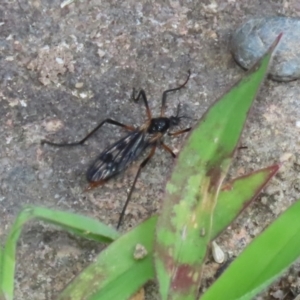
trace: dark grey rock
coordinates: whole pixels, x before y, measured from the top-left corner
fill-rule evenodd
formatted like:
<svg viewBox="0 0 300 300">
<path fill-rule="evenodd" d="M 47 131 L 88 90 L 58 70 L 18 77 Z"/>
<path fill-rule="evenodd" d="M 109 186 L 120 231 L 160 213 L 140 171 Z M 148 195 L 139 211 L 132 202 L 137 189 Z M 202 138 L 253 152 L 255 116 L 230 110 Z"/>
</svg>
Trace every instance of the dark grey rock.
<svg viewBox="0 0 300 300">
<path fill-rule="evenodd" d="M 259 59 L 268 48 L 277 36 L 282 32 L 283 36 L 276 52 L 269 74 L 272 79 L 280 81 L 288 81 L 298 79 L 300 76 L 300 18 L 278 17 L 268 17 L 270 18 L 252 19 L 241 26 L 233 35 L 231 41 L 231 50 L 234 58 L 243 68 L 247 69 Z"/>
</svg>

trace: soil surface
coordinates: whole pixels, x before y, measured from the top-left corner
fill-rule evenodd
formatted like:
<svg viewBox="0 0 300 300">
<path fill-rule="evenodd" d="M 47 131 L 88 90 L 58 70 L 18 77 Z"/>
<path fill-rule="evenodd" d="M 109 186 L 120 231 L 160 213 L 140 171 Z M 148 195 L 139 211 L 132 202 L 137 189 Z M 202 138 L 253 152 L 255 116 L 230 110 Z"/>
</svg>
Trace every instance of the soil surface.
<svg viewBox="0 0 300 300">
<path fill-rule="evenodd" d="M 124 135 L 124 131 L 109 125 L 103 127 L 85 146 L 66 149 L 40 145 L 40 140 L 45 138 L 58 142 L 76 141 L 82 138 L 102 120 L 109 117 L 126 124 L 139 125 L 145 120 L 144 104 L 129 102 L 133 87 L 145 89 L 154 116 L 159 115 L 162 92 L 183 82 L 190 68 L 192 75 L 185 89 L 169 96 L 166 115 L 175 114 L 178 103 L 182 104 L 182 112 L 192 119 L 184 119 L 182 127 L 194 124 L 214 100 L 230 87 L 244 72 L 233 60 L 229 50 L 230 34 L 249 18 L 279 15 L 296 16 L 300 14 L 300 6 L 298 0 L 272 1 L 245 0 L 209 1 L 100 1 L 76 1 L 62 8 L 59 0 L 21 0 L 15 1 L 1 0 L 0 7 L 0 235 L 2 245 L 17 214 L 25 205 L 32 204 L 86 215 L 115 226 L 139 163 L 133 164 L 127 171 L 100 188 L 84 193 L 86 185 L 85 173 L 89 165 L 104 148 Z M 242 143 L 247 149 L 240 150 L 231 171 L 232 175 L 241 175 L 279 161 L 285 162 L 280 171 L 260 196 L 217 241 L 230 257 L 238 255 L 244 247 L 282 212 L 300 197 L 300 156 L 299 152 L 300 120 L 300 81 L 284 83 L 267 80 L 259 93 L 243 134 Z M 67 283 L 96 257 L 102 246 L 76 237 L 45 223 L 34 221 L 25 226 L 18 247 L 15 300 L 54 299 Z M 158 211 L 163 197 L 164 186 L 174 162 L 168 153 L 160 149 L 142 172 L 127 212 L 122 230 L 127 230 L 148 216 Z M 268 290 L 261 294 L 258 299 L 293 299 L 300 293 L 299 265 L 295 265 Z M 165 141 L 175 152 L 179 151 L 184 140 L 183 136 Z M 146 299 L 159 299 L 151 283 L 146 289 Z M 212 263 L 210 269 L 212 278 L 217 265 Z M 204 288 L 213 282 L 208 274 Z"/>
</svg>

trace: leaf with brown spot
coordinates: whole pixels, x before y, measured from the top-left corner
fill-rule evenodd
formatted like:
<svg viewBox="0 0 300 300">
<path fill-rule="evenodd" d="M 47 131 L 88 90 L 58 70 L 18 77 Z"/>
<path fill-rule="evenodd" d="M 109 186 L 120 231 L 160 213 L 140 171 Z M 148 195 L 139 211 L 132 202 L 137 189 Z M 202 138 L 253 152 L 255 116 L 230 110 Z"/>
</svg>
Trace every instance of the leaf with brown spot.
<svg viewBox="0 0 300 300">
<path fill-rule="evenodd" d="M 162 211 L 157 224 L 157 230 L 155 263 L 160 289 L 161 299 L 196 299 L 201 281 L 201 269 L 210 243 L 214 219 L 214 213 L 220 188 L 227 173 L 250 109 L 253 101 L 262 82 L 266 75 L 273 50 L 282 36 L 279 36 L 267 52 L 251 70 L 226 93 L 212 105 L 204 115 L 188 137 L 186 143 L 178 157 L 175 167 L 167 184 Z M 180 282 L 179 278 L 184 281 Z"/>
<path fill-rule="evenodd" d="M 135 292 L 148 281 L 154 278 L 153 254 L 154 234 L 157 217 L 154 216 L 127 233 L 120 239 L 108 246 L 105 251 L 101 252 L 96 260 L 76 277 L 61 294 L 58 299 L 82 299 L 93 298 L 93 293 L 100 294 L 102 299 L 123 299 Z M 24 223 L 34 218 L 43 220 L 60 226 L 74 233 L 96 241 L 107 241 L 107 238 L 114 239 L 118 234 L 111 229 L 96 221 L 83 216 L 37 207 L 31 207 L 23 210 L 16 220 L 7 239 L 4 249 L 0 249 L 0 291 L 5 293 L 8 300 L 13 298 L 13 291 L 15 258 L 16 246 Z M 266 184 L 279 168 L 276 165 L 239 178 L 229 183 L 221 190 L 215 212 L 214 220 L 219 219 L 223 221 L 213 223 L 212 232 L 213 238 L 223 230 L 249 203 Z M 141 259 L 133 259 L 137 245 L 142 245 L 147 251 L 147 255 Z M 181 277 L 189 274 L 188 269 L 182 268 L 173 283 L 181 288 L 180 283 L 187 281 Z M 173 263 L 172 257 L 170 257 L 169 264 Z"/>
</svg>

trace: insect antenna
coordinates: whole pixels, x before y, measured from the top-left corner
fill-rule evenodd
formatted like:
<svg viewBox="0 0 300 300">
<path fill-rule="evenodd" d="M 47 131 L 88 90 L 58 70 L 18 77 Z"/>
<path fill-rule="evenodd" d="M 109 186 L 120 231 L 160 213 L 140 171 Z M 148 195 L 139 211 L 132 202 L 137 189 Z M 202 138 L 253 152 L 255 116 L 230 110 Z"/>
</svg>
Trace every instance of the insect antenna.
<svg viewBox="0 0 300 300">
<path fill-rule="evenodd" d="M 163 117 L 165 112 L 166 104 L 167 95 L 168 93 L 176 91 L 181 89 L 186 85 L 189 80 L 191 73 L 189 69 L 188 71 L 188 75 L 186 80 L 183 84 L 178 87 L 164 91 L 162 97 L 162 98 L 161 115 L 160 113 L 161 117 Z"/>
</svg>

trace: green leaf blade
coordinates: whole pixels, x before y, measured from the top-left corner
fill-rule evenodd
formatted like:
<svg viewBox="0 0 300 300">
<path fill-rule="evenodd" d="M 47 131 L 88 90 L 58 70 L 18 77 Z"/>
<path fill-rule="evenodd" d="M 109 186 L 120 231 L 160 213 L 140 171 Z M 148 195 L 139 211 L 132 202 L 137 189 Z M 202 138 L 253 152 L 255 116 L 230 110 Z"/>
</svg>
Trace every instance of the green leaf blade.
<svg viewBox="0 0 300 300">
<path fill-rule="evenodd" d="M 6 300 L 13 300 L 15 264 L 17 243 L 24 224 L 34 218 L 45 221 L 52 224 L 57 225 L 74 233 L 81 236 L 103 242 L 110 242 L 121 235 L 117 231 L 93 219 L 87 217 L 66 212 L 62 212 L 40 207 L 32 206 L 28 206 L 21 211 L 17 217 L 12 227 L 2 252 L 0 270 L 0 290 L 2 290 Z"/>
<path fill-rule="evenodd" d="M 19 214 L 15 221 L 7 238 L 7 240 L 3 250 L 1 259 L 2 259 L 1 265 L 0 288 L 4 296 L 4 299 L 9 300 L 13 300 L 14 284 L 14 278 L 16 259 L 16 254 L 17 242 L 21 233 L 23 224 L 28 221 L 32 218 L 32 208 L 26 208 Z"/>
<path fill-rule="evenodd" d="M 100 253 L 96 261 L 89 266 L 73 280 L 70 284 L 62 293 L 57 300 L 65 300 L 70 299 L 74 300 L 85 299 L 99 299 L 108 300 L 127 299 L 137 291 L 142 285 L 153 277 L 154 272 L 152 259 L 152 255 L 155 225 L 158 218 L 152 217 L 136 227 L 134 229 L 122 236 Z M 141 260 L 134 259 L 134 252 L 136 244 L 141 244 L 147 251 L 147 255 Z"/>
<path fill-rule="evenodd" d="M 203 300 L 221 299 L 222 295 L 226 295 L 226 299 L 230 300 L 251 299 L 270 284 L 274 280 L 291 264 L 300 256 L 300 224 L 299 220 L 300 210 L 300 201 L 296 203 L 285 212 L 258 237 L 248 246 L 245 250 L 228 268 L 221 276 L 202 297 Z M 252 261 L 255 256 L 255 263 Z"/>
<path fill-rule="evenodd" d="M 225 185 L 220 192 L 214 213 L 214 220 L 212 230 L 212 238 L 216 238 L 223 230 L 227 228 L 234 219 L 251 203 L 274 175 L 276 174 L 279 169 L 280 165 L 277 164 L 272 166 L 256 171 L 233 180 Z"/>
<path fill-rule="evenodd" d="M 165 198 L 161 215 L 158 220 L 157 229 L 156 251 L 155 262 L 160 289 L 161 299 L 193 299 L 197 294 L 201 279 L 201 269 L 211 237 L 213 215 L 219 190 L 227 172 L 250 108 L 262 81 L 266 75 L 272 52 L 279 41 L 280 36 L 260 61 L 228 92 L 212 105 L 189 136 L 184 147 L 180 153 L 170 179 L 167 184 Z"/>
<path fill-rule="evenodd" d="M 72 213 L 68 212 L 63 212 L 40 207 L 33 207 L 32 216 L 41 220 L 45 221 L 54 225 L 57 225 L 77 235 L 81 236 L 85 238 L 94 240 L 98 242 L 109 243 L 116 239 L 121 235 L 113 228 L 106 225 L 94 219 L 85 216 Z"/>
</svg>

